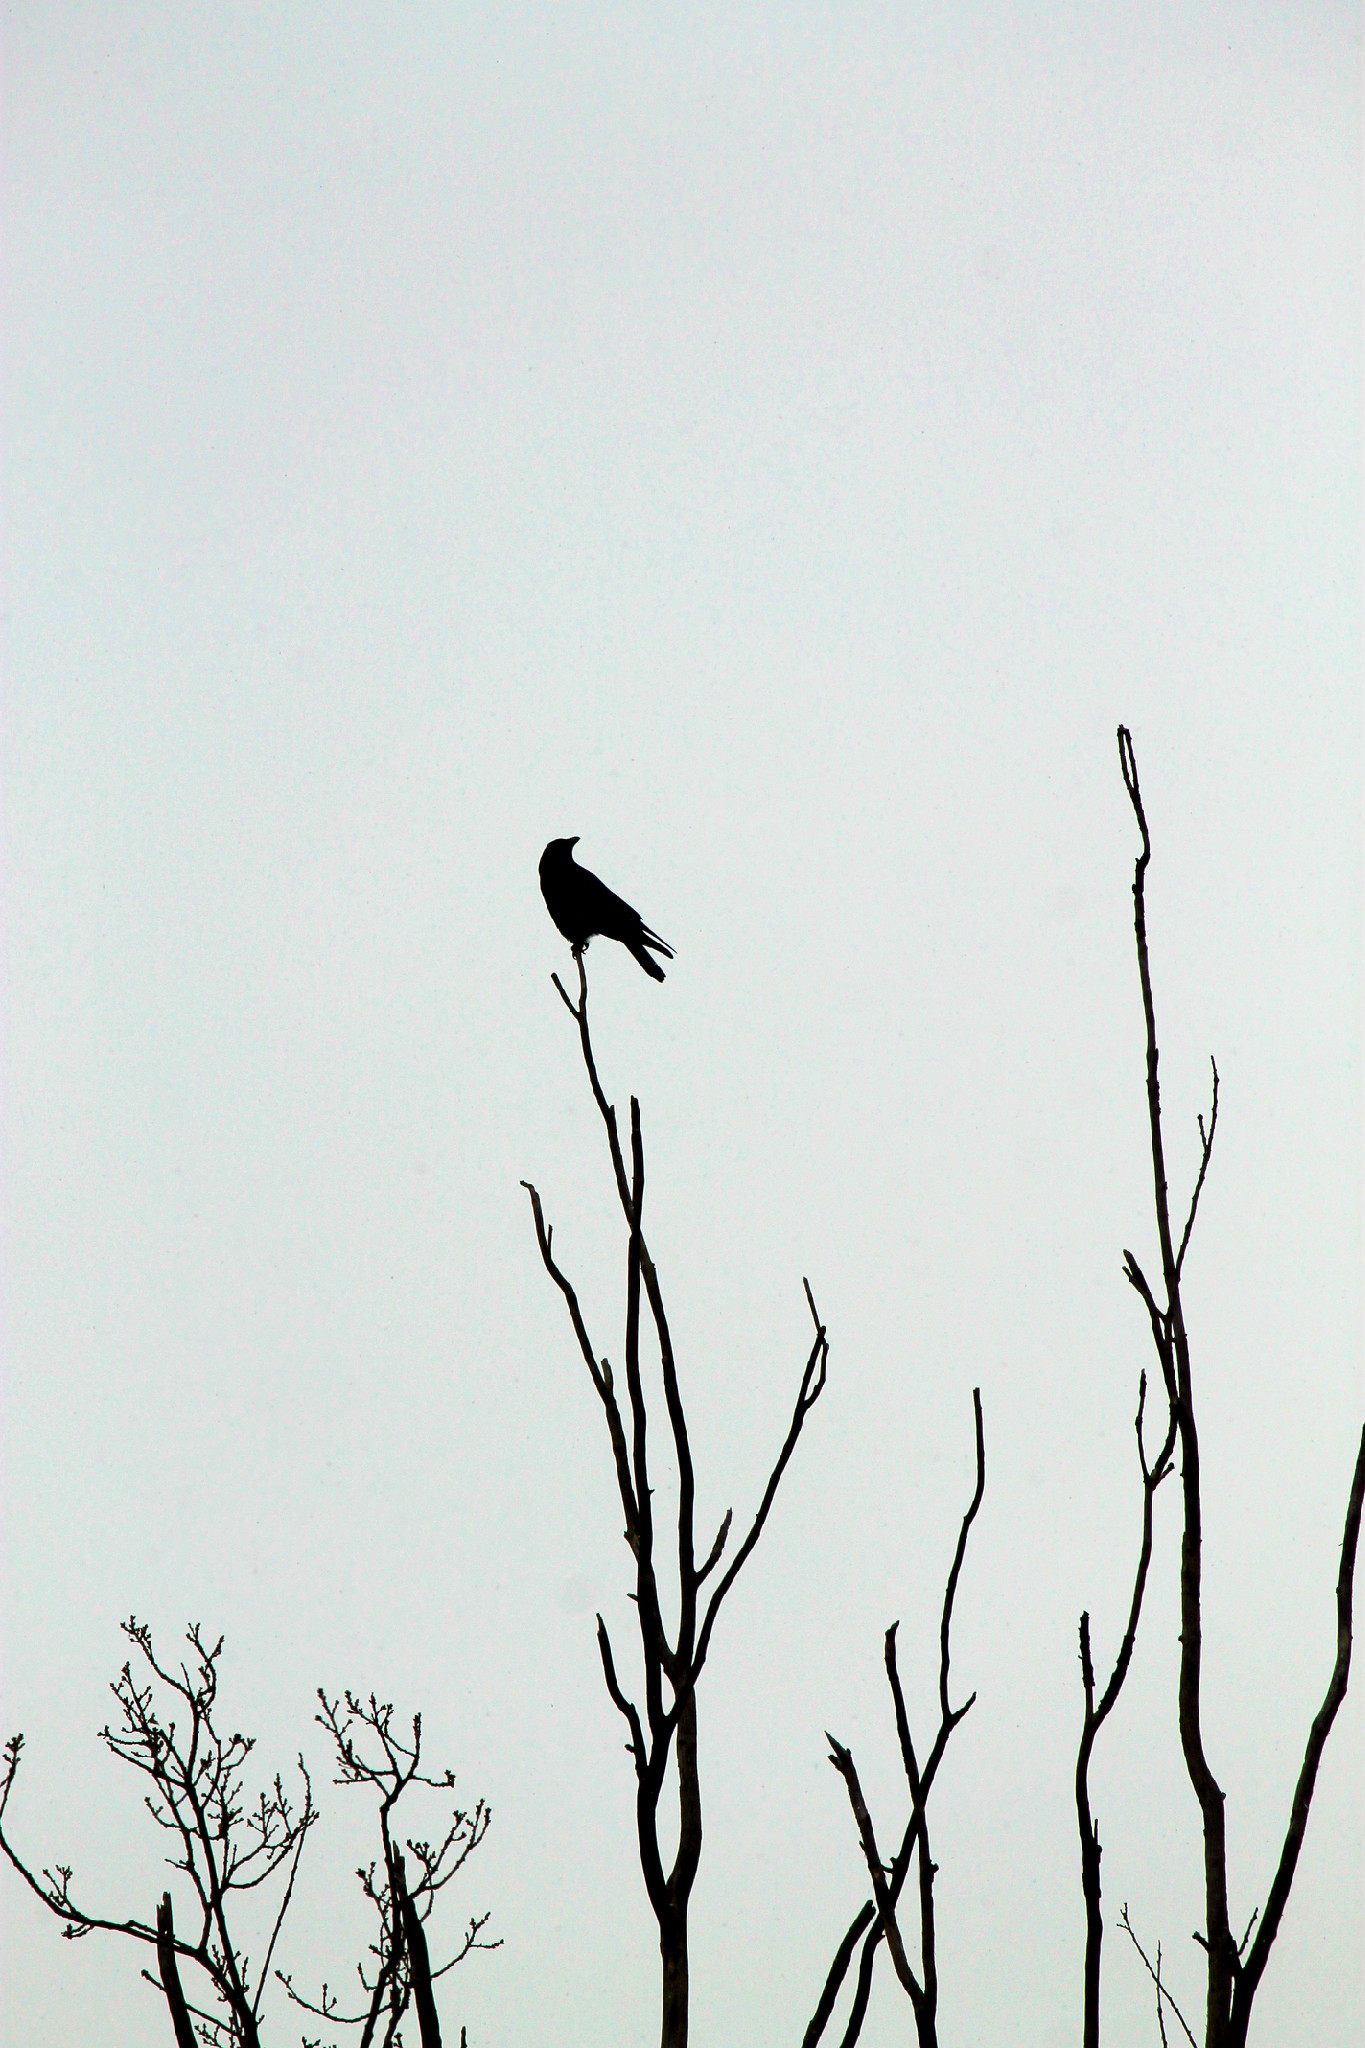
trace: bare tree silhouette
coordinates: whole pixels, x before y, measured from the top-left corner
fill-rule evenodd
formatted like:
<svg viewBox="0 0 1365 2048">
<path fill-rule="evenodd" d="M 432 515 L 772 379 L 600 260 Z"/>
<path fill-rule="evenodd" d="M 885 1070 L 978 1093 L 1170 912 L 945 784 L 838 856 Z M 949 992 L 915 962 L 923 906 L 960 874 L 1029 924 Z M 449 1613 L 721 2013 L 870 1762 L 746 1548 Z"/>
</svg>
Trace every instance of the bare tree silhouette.
<svg viewBox="0 0 1365 2048">
<path fill-rule="evenodd" d="M 220 1734 L 216 1722 L 222 1637 L 210 1645 L 197 1624 L 186 1633 L 192 1656 L 176 1670 L 158 1660 L 148 1626 L 133 1618 L 121 1626 L 141 1661 L 127 1661 L 112 1688 L 122 1724 L 100 1732 L 109 1751 L 152 1781 L 144 1803 L 155 1824 L 173 1838 L 169 1865 L 188 1879 L 198 1919 L 193 1940 L 176 1934 L 170 1892 L 163 1894 L 152 1923 L 90 1914 L 72 1895 L 73 1869 L 64 1863 L 36 1871 L 20 1857 L 3 1830 L 24 1747 L 22 1734 L 9 1739 L 0 1791 L 0 1847 L 29 1888 L 61 1922 L 64 1938 L 77 1940 L 98 1929 L 118 1933 L 156 1949 L 159 1975 L 143 1974 L 166 1998 L 177 2048 L 260 2048 L 263 1998 L 273 1973 L 295 2004 L 335 2025 L 361 2027 L 360 2048 L 399 2048 L 399 2025 L 410 2007 L 417 2013 L 422 2048 L 441 2048 L 432 1984 L 472 1951 L 502 1945 L 482 1938 L 489 1915 L 472 1917 L 455 1954 L 433 1971 L 424 1930 L 437 1899 L 484 1839 L 492 1815 L 484 1803 L 456 1810 L 439 1843 L 410 1838 L 405 1845 L 421 1873 L 411 1886 L 391 1825 L 394 1808 L 413 1784 L 445 1790 L 455 1785 L 452 1771 L 429 1775 L 421 1770 L 421 1718 L 414 1715 L 408 1742 L 394 1729 L 392 1707 L 347 1693 L 333 1703 L 321 1691 L 319 1720 L 335 1746 L 338 1784 L 368 1786 L 379 1795 L 382 1871 L 373 1862 L 357 1874 L 379 1920 L 372 1975 L 359 1968 L 368 2004 L 360 2014 L 345 2014 L 325 1983 L 318 2002 L 300 1996 L 286 1973 L 272 1967 L 307 1837 L 319 1818 L 302 1756 L 303 1801 L 292 1803 L 279 1776 L 249 1804 L 242 1783 L 255 1738 Z M 253 1969 L 237 1923 L 242 1894 L 274 1896 L 260 1967 Z M 191 2002 L 181 1982 L 180 1965 L 187 1961 L 204 1975 L 216 2010 Z"/>
<path fill-rule="evenodd" d="M 1206 1927 L 1196 1938 L 1205 1951 L 1207 1968 L 1205 2048 L 1245 2048 L 1252 2006 L 1278 1933 L 1301 1850 L 1321 1756 L 1347 1688 L 1351 1653 L 1353 1580 L 1365 1486 L 1365 1428 L 1362 1433 L 1348 1500 L 1336 1590 L 1337 1650 L 1322 1703 L 1309 1732 L 1277 1866 L 1264 1905 L 1254 1912 L 1240 1943 L 1232 1932 L 1229 1909 L 1224 1795 L 1205 1751 L 1201 1695 L 1202 1652 L 1200 1451 L 1189 1338 L 1181 1292 L 1182 1271 L 1212 1152 L 1218 1109 L 1218 1076 L 1215 1064 L 1209 1125 L 1199 1118 L 1201 1158 L 1186 1220 L 1177 1244 L 1170 1213 L 1158 1074 L 1159 1058 L 1146 919 L 1145 881 L 1152 852 L 1131 734 L 1121 725 L 1118 740 L 1123 779 L 1142 838 L 1133 880 L 1135 938 L 1146 1030 L 1146 1086 L 1161 1277 L 1161 1301 L 1131 1251 L 1124 1252 L 1126 1277 L 1144 1304 L 1180 1443 L 1183 1520 L 1180 1568 L 1179 1730 L 1186 1769 L 1200 1808 L 1203 1832 Z"/>
<path fill-rule="evenodd" d="M 575 1004 L 555 975 L 553 984 L 576 1023 L 591 1089 L 606 1131 L 612 1169 L 627 1231 L 625 1366 L 630 1434 L 621 1413 L 611 1365 L 595 1353 L 575 1290 L 553 1256 L 553 1235 L 536 1188 L 527 1181 L 539 1249 L 547 1271 L 564 1297 L 576 1340 L 603 1409 L 634 1568 L 634 1588 L 644 1680 L 644 1716 L 622 1686 L 605 1623 L 596 1616 L 599 1650 L 607 1692 L 626 1723 L 637 1785 L 636 1808 L 638 1848 L 646 1892 L 658 1923 L 662 1973 L 662 2048 L 686 2048 L 689 1998 L 687 1915 L 703 1842 L 695 1693 L 722 1604 L 758 1541 L 804 1422 L 825 1386 L 829 1342 L 807 1282 L 804 1286 L 815 1330 L 788 1429 L 748 1532 L 707 1597 L 703 1591 L 725 1552 L 733 1517 L 728 1509 L 701 1563 L 695 1548 L 695 1474 L 681 1387 L 659 1275 L 643 1232 L 645 1166 L 639 1102 L 631 1098 L 631 1167 L 627 1173 L 616 1115 L 601 1086 L 589 1037 L 587 968 L 578 953 L 579 998 Z M 671 1640 L 665 1628 L 656 1567 L 654 1512 L 648 1458 L 648 1414 L 641 1368 L 641 1294 L 643 1289 L 658 1346 L 664 1398 L 678 1471 L 677 1624 Z M 659 1806 L 672 1761 L 679 1801 L 679 1837 L 672 1865 L 665 1871 L 659 1836 Z"/>
<path fill-rule="evenodd" d="M 9 1738 L 0 1797 L 0 1847 L 32 1891 L 62 1923 L 65 1939 L 79 1939 L 98 1929 L 123 1934 L 156 1950 L 178 2048 L 190 2048 L 195 2029 L 209 2048 L 258 2048 L 262 1999 L 308 1833 L 317 1819 L 308 1775 L 301 1756 L 302 1804 L 292 1803 L 279 1775 L 248 1805 L 242 1777 L 255 1741 L 239 1733 L 223 1736 L 214 1724 L 222 1639 L 209 1646 L 197 1624 L 186 1632 L 192 1657 L 176 1671 L 158 1661 L 148 1626 L 132 1618 L 121 1626 L 140 1658 L 137 1676 L 130 1658 L 112 1687 L 122 1724 L 100 1732 L 110 1752 L 151 1781 L 145 1804 L 154 1822 L 174 1840 L 170 1866 L 184 1874 L 194 1895 L 198 1923 L 193 1941 L 175 1935 L 170 1896 L 164 1895 L 152 1923 L 91 1914 L 72 1897 L 73 1867 L 59 1864 L 36 1873 L 14 1850 L 2 1827 L 25 1745 L 22 1734 Z M 237 1898 L 275 1879 L 280 1878 L 278 1904 L 268 1928 L 264 1958 L 254 1975 L 232 1922 Z M 180 1985 L 178 1960 L 191 1961 L 202 1972 L 220 2009 L 210 2012 L 189 2003 Z M 168 1713 L 158 1704 L 157 1685 L 170 1695 Z M 138 1684 L 144 1666 L 151 1676 Z"/>
</svg>

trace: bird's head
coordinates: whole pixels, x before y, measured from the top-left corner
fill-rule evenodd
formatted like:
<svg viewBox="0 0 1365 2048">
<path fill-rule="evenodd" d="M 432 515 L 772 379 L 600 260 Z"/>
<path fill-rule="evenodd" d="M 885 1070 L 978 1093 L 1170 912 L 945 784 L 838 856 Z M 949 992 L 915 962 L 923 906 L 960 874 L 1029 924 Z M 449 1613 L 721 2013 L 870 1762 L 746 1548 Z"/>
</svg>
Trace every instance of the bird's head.
<svg viewBox="0 0 1365 2048">
<path fill-rule="evenodd" d="M 573 847 L 578 843 L 579 835 L 552 840 L 546 846 L 542 855 L 540 866 L 543 874 L 547 866 L 553 867 L 561 863 L 571 862 Z"/>
</svg>

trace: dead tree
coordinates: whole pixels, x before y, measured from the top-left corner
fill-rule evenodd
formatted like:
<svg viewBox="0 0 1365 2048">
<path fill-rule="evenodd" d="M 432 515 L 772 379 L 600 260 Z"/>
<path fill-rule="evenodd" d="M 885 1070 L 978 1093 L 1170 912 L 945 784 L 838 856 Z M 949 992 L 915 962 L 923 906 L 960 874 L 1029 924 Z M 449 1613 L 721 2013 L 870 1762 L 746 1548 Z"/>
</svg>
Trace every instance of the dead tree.
<svg viewBox="0 0 1365 2048">
<path fill-rule="evenodd" d="M 453 1787 L 456 1779 L 449 1767 L 435 1776 L 421 1769 L 422 1721 L 415 1713 L 407 1742 L 394 1727 L 394 1708 L 371 1694 L 366 1701 L 348 1690 L 333 1701 L 319 1688 L 321 1710 L 315 1718 L 334 1743 L 337 1785 L 369 1787 L 377 1795 L 382 1857 L 357 1871 L 363 1894 L 376 1914 L 379 1929 L 368 1951 L 372 1965 L 356 1965 L 364 1997 L 360 2012 L 342 2011 L 343 2000 L 324 1982 L 317 2000 L 305 1999 L 286 1972 L 275 1973 L 295 2004 L 335 2026 L 360 2027 L 359 2048 L 393 2048 L 409 2005 L 416 2011 L 422 2048 L 440 2048 L 440 2033 L 432 1986 L 477 1949 L 492 1950 L 502 1941 L 482 1939 L 490 1914 L 472 1915 L 454 1953 L 436 1969 L 430 1963 L 425 1929 L 437 1900 L 485 1838 L 492 1816 L 483 1799 L 472 1810 L 456 1808 L 439 1844 L 409 1837 L 405 1845 L 421 1874 L 409 1884 L 405 1859 L 393 1833 L 393 1816 L 400 1799 L 414 1785 L 443 1791 Z"/>
<path fill-rule="evenodd" d="M 1174 1411 L 1180 1444 L 1183 1517 L 1180 1568 L 1181 1645 L 1178 1690 L 1179 1731 L 1187 1772 L 1200 1809 L 1203 1829 L 1206 1927 L 1196 1938 L 1205 1951 L 1207 1967 L 1205 2048 L 1245 2048 L 1252 2005 L 1280 1926 L 1300 1853 L 1322 1752 L 1347 1688 L 1351 1650 L 1353 1581 L 1365 1483 L 1365 1429 L 1361 1436 L 1347 1508 L 1337 1584 L 1337 1638 L 1335 1658 L 1324 1697 L 1310 1728 L 1277 1866 L 1264 1905 L 1255 1911 L 1240 1943 L 1232 1932 L 1229 1909 L 1224 1795 L 1205 1752 L 1201 1705 L 1202 1642 L 1200 1457 L 1188 1332 L 1181 1294 L 1182 1269 L 1210 1159 L 1217 1116 L 1218 1076 L 1214 1066 L 1212 1107 L 1207 1129 L 1200 1117 L 1201 1157 L 1186 1222 L 1177 1244 L 1170 1215 L 1158 1076 L 1159 1059 L 1146 923 L 1145 882 L 1151 850 L 1131 734 L 1120 726 L 1118 740 L 1123 779 L 1142 838 L 1133 881 L 1135 936 L 1146 1031 L 1146 1086 L 1161 1276 L 1159 1300 L 1131 1251 L 1125 1253 L 1125 1275 L 1144 1303 L 1167 1394 Z"/>
<path fill-rule="evenodd" d="M 301 1806 L 291 1803 L 279 1774 L 251 1806 L 244 1801 L 243 1772 L 255 1746 L 253 1737 L 220 1735 L 214 1722 L 222 1638 L 210 1647 L 196 1624 L 186 1634 L 192 1656 L 175 1671 L 157 1661 L 149 1628 L 133 1618 L 121 1626 L 151 1678 L 139 1685 L 131 1658 L 112 1687 L 122 1723 L 100 1734 L 111 1753 L 151 1780 L 145 1804 L 155 1824 L 171 1836 L 176 1851 L 166 1860 L 186 1877 L 194 1897 L 197 1924 L 192 1941 L 175 1934 L 170 1895 L 165 1894 L 151 1922 L 88 1913 L 72 1896 L 73 1868 L 62 1863 L 37 1872 L 18 1855 L 4 1832 L 5 1814 L 21 1761 L 24 1737 L 17 1734 L 6 1743 L 6 1769 L 0 1789 L 0 1847 L 29 1888 L 60 1921 L 65 1939 L 77 1940 L 98 1929 L 122 1934 L 157 1951 L 160 1977 L 142 1974 L 165 1994 L 178 2048 L 192 2048 L 196 2031 L 209 2048 L 258 2048 L 262 1998 L 308 1833 L 317 1817 L 302 1756 L 297 1763 L 304 1784 Z M 256 1890 L 275 1876 L 282 1881 L 260 1969 L 253 1975 L 231 1922 L 237 1895 Z M 179 1962 L 192 1962 L 204 1974 L 217 2011 L 190 2004 L 180 1984 Z M 157 1700 L 157 1684 L 171 1695 L 165 1719 Z"/>
<path fill-rule="evenodd" d="M 1075 1774 L 1075 1793 L 1081 1853 L 1081 1882 L 1086 1915 L 1086 1937 L 1083 1989 L 1083 2048 L 1100 2048 L 1100 1972 L 1103 1931 L 1100 1870 L 1101 1852 L 1098 1823 L 1091 1815 L 1088 1773 L 1095 1740 L 1118 1699 L 1130 1667 L 1141 1613 L 1152 1550 L 1154 1497 L 1158 1487 L 1171 1471 L 1177 1423 L 1175 1407 L 1168 1403 L 1168 1427 L 1155 1462 L 1148 1464 L 1143 1431 L 1147 1381 L 1145 1371 L 1140 1376 L 1135 1428 L 1143 1494 L 1142 1536 L 1127 1626 L 1109 1679 L 1097 1703 L 1088 1611 L 1081 1614 L 1079 1632 L 1084 1714 Z"/>
<path fill-rule="evenodd" d="M 589 1033 L 587 975 L 579 952 L 579 1001 L 575 1005 L 555 975 L 555 986 L 577 1024 L 590 1086 L 606 1131 L 613 1173 L 628 1235 L 624 1361 L 629 1409 L 629 1436 L 610 1363 L 594 1351 L 575 1290 L 553 1256 L 551 1232 L 536 1188 L 526 1181 L 542 1262 L 564 1298 L 577 1342 L 603 1409 L 634 1568 L 634 1592 L 644 1679 L 644 1715 L 622 1687 L 604 1620 L 597 1615 L 597 1638 L 607 1693 L 626 1723 L 635 1773 L 638 1848 L 645 1888 L 658 1924 L 662 1972 L 662 2048 L 685 2048 L 688 2031 L 688 1906 L 702 1851 L 702 1813 L 698 1760 L 696 1692 L 721 1606 L 761 1535 L 780 1482 L 808 1414 L 825 1386 L 829 1342 L 807 1282 L 804 1286 L 815 1330 L 788 1429 L 748 1533 L 707 1597 L 703 1590 L 722 1560 L 733 1518 L 729 1509 L 701 1563 L 695 1549 L 695 1473 L 679 1377 L 660 1280 L 642 1229 L 645 1169 L 639 1102 L 631 1099 L 631 1165 L 627 1172 L 616 1115 L 599 1081 Z M 664 1397 L 678 1472 L 676 1629 L 671 1640 L 665 1628 L 656 1567 L 654 1509 L 648 1459 L 648 1416 L 641 1365 L 641 1291 L 657 1341 Z M 659 1806 L 672 1763 L 680 1806 L 678 1842 L 672 1865 L 665 1871 L 659 1838 Z"/>
<path fill-rule="evenodd" d="M 889 1867 L 882 1863 L 873 1823 L 850 1751 L 829 1734 L 830 1759 L 844 1780 L 872 1885 L 873 1899 L 866 1902 L 841 1941 L 815 2013 L 803 2039 L 803 2048 L 812 2048 L 822 2038 L 860 1936 L 864 1941 L 853 2002 L 842 2046 L 848 2048 L 859 2039 L 867 2008 L 878 1947 L 885 1940 L 896 1975 L 911 2002 L 919 2048 L 936 2048 L 938 1987 L 933 1886 L 937 1868 L 932 1858 L 927 1821 L 928 1800 L 951 1735 L 976 1700 L 974 1691 L 960 1707 L 952 1708 L 949 1698 L 950 1638 L 953 1609 L 970 1530 L 982 1502 L 985 1483 L 984 1431 L 980 1389 L 974 1389 L 976 1480 L 974 1494 L 963 1519 L 945 1591 L 940 1628 L 939 1727 L 923 1768 L 918 1764 L 897 1666 L 895 1623 L 885 1633 L 884 1654 L 911 1808 L 899 1849 Z M 896 1909 L 914 1852 L 918 1852 L 920 1977 L 909 1961 Z"/>
</svg>

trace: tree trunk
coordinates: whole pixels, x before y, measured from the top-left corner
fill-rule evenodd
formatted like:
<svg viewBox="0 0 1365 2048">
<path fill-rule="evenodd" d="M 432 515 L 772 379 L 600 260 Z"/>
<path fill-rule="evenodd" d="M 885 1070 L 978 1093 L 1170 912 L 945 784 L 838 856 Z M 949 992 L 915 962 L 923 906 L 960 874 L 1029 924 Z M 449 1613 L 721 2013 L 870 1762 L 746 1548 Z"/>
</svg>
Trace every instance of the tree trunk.
<svg viewBox="0 0 1365 2048">
<path fill-rule="evenodd" d="M 689 2015 L 689 1981 L 687 1935 L 687 1908 L 700 1860 L 702 1841 L 702 1815 L 698 1768 L 696 1689 L 688 1695 L 678 1719 L 675 1754 L 678 1777 L 680 1820 L 678 1851 L 668 1882 L 665 1908 L 660 1918 L 660 1946 L 662 1962 L 662 2048 L 687 2048 Z"/>
<path fill-rule="evenodd" d="M 1086 1917 L 1086 1939 L 1084 1963 L 1083 2020 L 1083 2048 L 1100 2048 L 1100 1996 L 1103 1925 L 1101 1907 L 1100 1861 L 1101 1853 L 1097 1829 L 1089 1813 L 1088 1799 L 1078 1790 L 1078 1804 L 1082 1803 L 1081 1847 L 1082 1851 L 1082 1886 Z"/>
<path fill-rule="evenodd" d="M 662 1962 L 662 2019 L 661 2048 L 686 2048 L 688 2037 L 688 1991 L 687 1908 L 685 1903 L 669 1906 L 660 1922 L 660 1947 Z"/>
</svg>

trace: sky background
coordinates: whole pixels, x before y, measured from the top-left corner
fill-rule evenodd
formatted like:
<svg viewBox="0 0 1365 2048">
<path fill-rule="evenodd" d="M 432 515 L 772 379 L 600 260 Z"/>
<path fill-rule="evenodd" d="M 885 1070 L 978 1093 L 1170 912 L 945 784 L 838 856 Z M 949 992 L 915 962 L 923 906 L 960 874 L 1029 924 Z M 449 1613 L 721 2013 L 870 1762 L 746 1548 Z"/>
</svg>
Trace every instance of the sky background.
<svg viewBox="0 0 1365 2048">
<path fill-rule="evenodd" d="M 906 1814 L 880 1648 L 894 1618 L 915 1728 L 933 1734 L 941 1587 L 972 1481 L 971 1388 L 983 1389 L 989 1481 L 957 1598 L 955 1689 L 978 1692 L 934 1790 L 943 2047 L 1059 2048 L 1078 2039 L 1083 1922 L 1072 1795 L 1082 1606 L 1106 1668 L 1125 1617 L 1140 1521 L 1132 1413 L 1151 1342 L 1120 1257 L 1155 1258 L 1130 890 L 1136 841 L 1113 734 L 1132 726 L 1155 845 L 1148 893 L 1172 1179 L 1183 1205 L 1216 1054 L 1223 1112 L 1186 1284 L 1205 1464 L 1206 1746 L 1228 1794 L 1233 1921 L 1263 1900 L 1333 1650 L 1336 1559 L 1362 1408 L 1361 25 L 1347 4 L 610 7 L 51 5 L 8 8 L 4 32 L 4 1638 L 0 1723 L 29 1737 L 9 1823 L 33 1862 L 69 1861 L 92 1910 L 147 1915 L 166 1876 L 133 1783 L 96 1742 L 132 1612 L 170 1654 L 189 1620 L 226 1634 L 224 1710 L 272 1772 L 305 1748 L 324 1803 L 280 1959 L 303 1980 L 343 1980 L 363 1939 L 354 1864 L 375 1852 L 364 1802 L 329 1786 L 313 1692 L 349 1684 L 424 1713 L 430 1753 L 496 1812 L 450 1917 L 489 1907 L 506 1946 L 446 1980 L 444 2025 L 479 2048 L 657 2039 L 657 1943 L 634 1855 L 632 1778 L 592 1640 L 598 1606 L 631 1672 L 629 1573 L 600 1411 L 536 1249 L 521 1179 L 537 1182 L 599 1349 L 620 1360 L 625 1250 L 597 1120 L 551 972 L 569 965 L 536 887 L 541 845 L 561 834 L 677 948 L 662 988 L 605 941 L 589 952 L 597 1049 L 608 1092 L 644 1103 L 651 1243 L 671 1308 L 707 1528 L 758 1499 L 810 1342 L 803 1273 L 831 1330 L 830 1380 L 718 1634 L 699 1702 L 706 1840 L 692 1911 L 693 2042 L 792 2048 L 867 1880 L 823 1730 L 851 1744 L 886 1837 Z M 1191 2014 L 1202 2005 L 1200 1842 L 1175 1727 L 1177 1492 L 1169 1487 L 1134 1670 L 1092 1768 L 1109 1928 L 1125 1900 Z M 1323 2048 L 1364 2034 L 1361 1669 L 1332 1739 L 1253 2038 Z M 139 2048 L 168 2029 L 131 1946 L 100 1936 L 72 1948 L 9 1875 L 0 1886 L 6 2048 Z M 1142 1966 L 1111 1930 L 1104 1993 L 1109 2048 L 1157 2039 Z M 903 2042 L 910 2013 L 883 1968 L 864 2042 Z M 265 2038 L 300 2038 L 278 1999 Z"/>
</svg>

